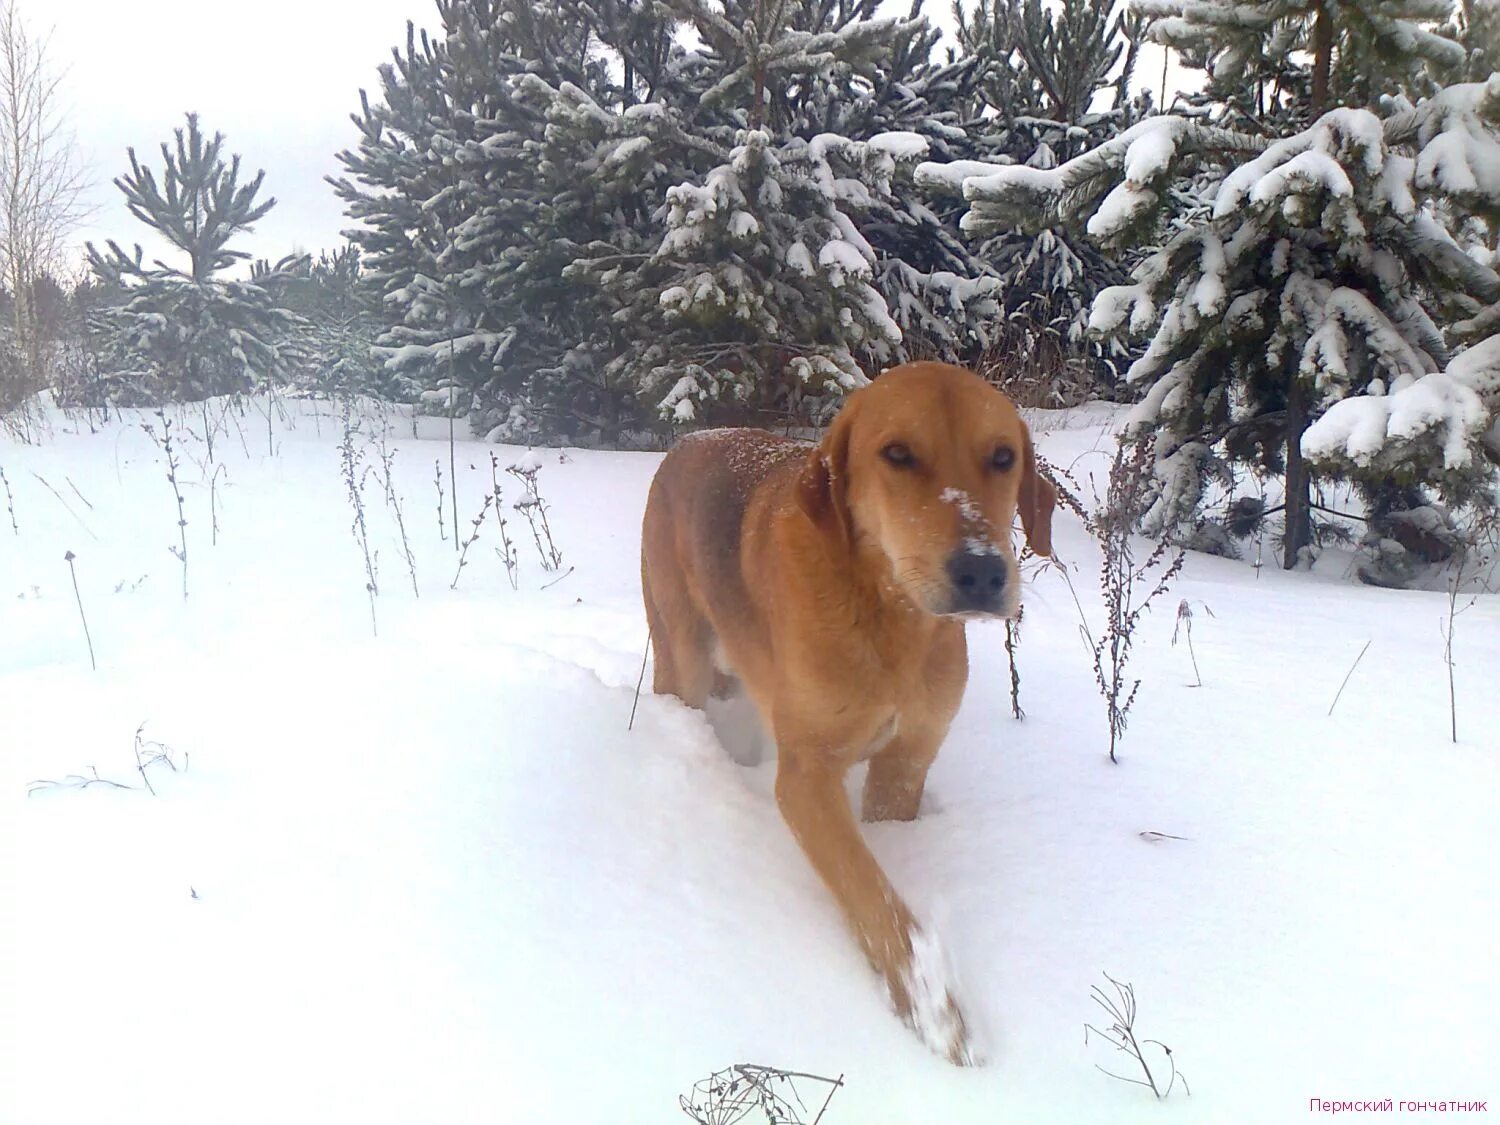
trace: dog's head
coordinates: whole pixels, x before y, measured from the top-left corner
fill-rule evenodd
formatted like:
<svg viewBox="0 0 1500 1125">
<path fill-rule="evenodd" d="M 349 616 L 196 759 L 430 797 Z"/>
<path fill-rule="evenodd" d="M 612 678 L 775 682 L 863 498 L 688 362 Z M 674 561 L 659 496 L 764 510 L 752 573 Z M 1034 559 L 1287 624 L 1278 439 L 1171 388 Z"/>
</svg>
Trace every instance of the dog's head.
<svg viewBox="0 0 1500 1125">
<path fill-rule="evenodd" d="M 1031 550 L 1044 557 L 1051 554 L 1051 521 L 1056 491 L 1037 471 L 1030 433 L 1010 399 L 971 371 L 945 364 L 925 362 L 898 366 L 851 395 L 806 466 L 800 484 L 800 505 L 825 532 L 857 546 L 875 546 L 887 558 L 894 581 L 915 604 L 936 615 L 1014 617 L 1019 605 L 1019 574 L 1011 540 L 1011 527 L 1018 512 Z"/>
</svg>

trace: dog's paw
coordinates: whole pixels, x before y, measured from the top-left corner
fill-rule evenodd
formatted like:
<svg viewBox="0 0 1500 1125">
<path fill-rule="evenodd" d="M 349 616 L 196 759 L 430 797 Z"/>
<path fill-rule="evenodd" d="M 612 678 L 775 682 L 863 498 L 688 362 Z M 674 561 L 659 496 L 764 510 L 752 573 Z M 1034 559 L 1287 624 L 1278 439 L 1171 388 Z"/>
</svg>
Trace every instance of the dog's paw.
<svg viewBox="0 0 1500 1125">
<path fill-rule="evenodd" d="M 912 954 L 909 967 L 902 977 L 899 989 L 893 988 L 892 994 L 900 1014 L 929 1048 L 959 1066 L 983 1065 L 984 1057 L 954 995 L 954 986 L 944 950 L 934 935 L 918 927 L 911 929 Z"/>
</svg>

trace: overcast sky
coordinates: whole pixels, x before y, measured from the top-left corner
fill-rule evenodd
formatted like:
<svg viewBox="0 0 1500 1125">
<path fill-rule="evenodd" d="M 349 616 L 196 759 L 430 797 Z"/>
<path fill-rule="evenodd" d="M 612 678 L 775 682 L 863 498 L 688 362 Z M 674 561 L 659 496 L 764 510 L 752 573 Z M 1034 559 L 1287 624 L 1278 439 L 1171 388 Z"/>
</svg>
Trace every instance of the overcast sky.
<svg viewBox="0 0 1500 1125">
<path fill-rule="evenodd" d="M 115 239 L 128 249 L 135 242 L 177 264 L 153 233 L 128 213 L 112 180 L 128 168 L 127 148 L 134 146 L 142 160 L 160 166 L 159 146 L 192 110 L 207 133 L 224 132 L 227 151 L 241 154 L 246 172 L 266 169 L 265 188 L 279 203 L 252 233 L 233 244 L 259 257 L 275 258 L 295 250 L 312 252 L 337 246 L 347 219 L 323 176 L 342 171 L 334 154 L 358 139 L 348 115 L 359 107 L 358 90 L 378 88 L 376 69 L 404 39 L 407 19 L 429 27 L 438 23 L 432 0 L 256 0 L 247 4 L 207 0 L 13 0 L 33 32 L 50 35 L 49 54 L 54 70 L 61 71 L 71 125 L 92 181 L 93 214 L 76 241 Z M 1154 85 L 1160 81 L 1160 55 L 1142 61 L 1138 80 Z M 930 17 L 948 23 L 948 0 L 932 0 Z"/>
<path fill-rule="evenodd" d="M 345 220 L 339 203 L 321 177 L 341 170 L 334 153 L 353 144 L 358 134 L 347 115 L 357 109 L 359 88 L 377 88 L 376 69 L 404 39 L 408 17 L 423 25 L 437 22 L 431 0 L 257 0 L 246 4 L 204 0 L 136 0 L 131 4 L 96 0 L 14 0 L 32 30 L 52 34 L 48 52 L 55 70 L 61 71 L 71 126 L 92 179 L 95 211 L 77 242 L 114 238 L 128 248 L 139 240 L 149 253 L 164 253 L 147 228 L 128 213 L 112 180 L 129 168 L 127 147 L 159 167 L 159 146 L 190 110 L 198 112 L 205 131 L 225 133 L 227 150 L 242 154 L 245 170 L 266 169 L 265 191 L 279 202 L 239 246 L 258 256 L 275 258 L 296 248 L 311 251 L 337 245 Z"/>
</svg>

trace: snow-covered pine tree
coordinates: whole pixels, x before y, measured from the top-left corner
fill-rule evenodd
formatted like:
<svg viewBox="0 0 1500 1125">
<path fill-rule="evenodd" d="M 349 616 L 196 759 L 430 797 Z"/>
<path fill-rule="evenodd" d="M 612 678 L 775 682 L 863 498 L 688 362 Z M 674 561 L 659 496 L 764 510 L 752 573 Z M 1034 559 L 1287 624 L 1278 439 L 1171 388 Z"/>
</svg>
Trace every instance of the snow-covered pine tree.
<svg viewBox="0 0 1500 1125">
<path fill-rule="evenodd" d="M 417 374 L 431 403 L 446 404 L 448 363 L 455 369 L 457 406 L 479 431 L 498 437 L 562 436 L 613 441 L 641 419 L 677 415 L 645 354 L 669 338 L 686 348 L 672 362 L 695 363 L 694 347 L 730 341 L 734 330 L 696 339 L 680 314 L 666 333 L 661 293 L 680 287 L 671 270 L 688 268 L 683 239 L 669 235 L 669 191 L 684 185 L 702 188 L 762 131 L 784 195 L 817 201 L 822 223 L 853 223 L 869 271 L 843 293 L 829 272 L 780 277 L 763 297 L 794 302 L 776 310 L 777 339 L 758 340 L 741 324 L 738 357 L 752 356 L 749 381 L 772 375 L 762 400 L 787 405 L 800 394 L 801 379 L 853 371 L 851 358 L 788 367 L 780 359 L 803 351 L 853 358 L 852 339 L 874 365 L 912 348 L 953 356 L 978 350 L 997 310 L 974 258 L 946 219 L 911 187 L 909 170 L 923 150 L 945 157 L 966 156 L 964 124 L 955 108 L 972 66 L 929 64 L 933 33 L 917 20 L 872 20 L 874 1 L 662 6 L 642 0 L 444 0 L 440 37 L 418 38 L 382 74 L 384 104 L 365 104 L 360 148 L 342 157 L 352 176 L 336 186 L 369 233 L 355 232 L 392 324 L 381 341 L 386 364 Z M 680 41 L 677 31 L 690 17 L 700 19 L 700 45 Z M 917 133 L 879 151 L 864 146 L 876 134 Z M 842 197 L 838 221 L 827 208 L 829 185 Z M 428 231 L 453 232 L 450 242 L 426 245 Z M 866 284 L 885 302 L 884 318 L 867 299 Z M 886 319 L 905 330 L 897 345 L 889 342 Z M 722 369 L 725 387 L 734 382 L 738 358 Z M 676 264 L 656 254 L 671 236 Z M 788 216 L 776 215 L 763 230 L 785 227 Z M 751 109 L 759 103 L 761 129 L 751 128 Z M 850 143 L 814 144 L 824 134 Z"/>
<path fill-rule="evenodd" d="M 1481 499 L 1492 472 L 1485 435 L 1500 399 L 1491 379 L 1488 348 L 1452 358 L 1448 349 L 1492 335 L 1500 276 L 1459 249 L 1446 226 L 1469 214 L 1489 219 L 1500 205 L 1500 149 L 1496 141 L 1500 87 L 1469 84 L 1411 103 L 1387 98 L 1381 109 L 1333 109 L 1294 135 L 1273 142 L 1178 115 L 1153 118 L 1053 170 L 1007 168 L 963 180 L 967 229 L 980 233 L 1015 222 L 1079 221 L 1106 247 L 1135 246 L 1154 237 L 1174 186 L 1194 170 L 1213 169 L 1216 186 L 1211 213 L 1182 227 L 1133 271 L 1134 284 L 1105 290 L 1094 303 L 1090 328 L 1101 333 L 1149 334 L 1150 345 L 1126 377 L 1145 392 L 1134 424 L 1157 427 L 1159 494 L 1147 520 L 1159 531 L 1179 530 L 1197 514 L 1208 475 L 1223 472 L 1229 458 L 1287 477 L 1283 565 L 1293 566 L 1311 540 L 1312 480 L 1348 477 L 1360 482 L 1374 516 L 1431 491 L 1455 502 Z M 1335 439 L 1355 411 L 1360 413 L 1362 446 Z M 1370 428 L 1381 409 L 1388 422 L 1376 442 Z M 1386 400 L 1361 407 L 1337 405 L 1363 398 Z"/>
<path fill-rule="evenodd" d="M 875 253 L 842 208 L 849 201 L 838 193 L 869 191 L 871 165 L 895 166 L 881 136 L 867 143 L 834 136 L 776 145 L 765 129 L 747 129 L 725 163 L 709 172 L 704 185 L 682 184 L 668 192 L 667 234 L 640 275 L 645 299 L 634 309 L 633 323 L 644 330 L 640 352 L 627 351 L 621 360 L 650 399 L 680 425 L 714 418 L 715 407 L 728 407 L 733 415 L 777 413 L 810 422 L 828 415 L 845 392 L 867 381 L 860 362 L 876 366 L 892 357 L 903 336 L 872 281 Z"/>
<path fill-rule="evenodd" d="M 256 202 L 265 173 L 259 172 L 249 183 L 239 183 L 240 155 L 223 159 L 223 136 L 204 137 L 195 114 L 189 113 L 185 128 L 175 129 L 175 145 L 161 144 L 163 166 L 160 179 L 130 151 L 131 171 L 115 180 L 131 212 L 185 256 L 186 265 L 144 264 L 140 245 L 129 255 L 110 239 L 106 253 L 88 245 L 89 260 L 97 277 L 123 294 L 123 302 L 103 315 L 124 354 L 135 358 L 142 378 L 133 388 L 114 384 L 114 391 L 139 401 L 192 400 L 270 385 L 285 376 L 282 345 L 297 333 L 298 318 L 278 305 L 266 288 L 270 274 L 248 280 L 224 277 L 224 271 L 249 255 L 228 245 L 235 236 L 249 229 L 274 206 L 274 198 Z M 296 259 L 287 258 L 277 268 L 290 268 Z"/>
<path fill-rule="evenodd" d="M 937 67 L 927 62 L 935 36 L 919 19 L 876 19 L 872 0 L 838 4 L 749 0 L 722 5 L 682 0 L 671 7 L 693 26 L 703 46 L 677 49 L 670 81 L 657 86 L 655 102 L 631 107 L 614 123 L 589 106 L 575 106 L 574 118 L 616 154 L 601 165 L 623 175 L 668 163 L 688 170 L 657 213 L 667 221 L 664 237 L 644 248 L 605 241 L 573 273 L 594 278 L 616 307 L 609 320 L 623 343 L 612 366 L 674 423 L 768 412 L 814 421 L 868 371 L 916 351 L 951 358 L 977 353 L 996 317 L 995 281 L 910 183 L 910 168 L 928 150 L 961 157 L 968 143 L 958 108 L 974 70 L 968 62 Z"/>
<path fill-rule="evenodd" d="M 336 191 L 367 229 L 349 232 L 363 252 L 370 283 L 380 294 L 388 325 L 376 350 L 387 370 L 421 387 L 428 408 L 467 415 L 475 431 L 500 439 L 615 437 L 635 419 L 631 397 L 601 376 L 594 355 L 609 344 L 589 286 L 563 276 L 579 247 L 624 227 L 649 225 L 650 213 L 599 191 L 588 175 L 594 154 L 573 149 L 556 162 L 547 159 L 548 131 L 558 127 L 553 101 L 581 96 L 608 115 L 662 78 L 649 5 L 627 1 L 542 3 L 531 0 L 439 0 L 440 33 L 433 38 L 408 27 L 407 45 L 381 71 L 381 100 L 361 94 L 360 146 L 339 156 L 352 176 L 333 181 Z M 615 81 L 599 46 L 625 36 L 624 27 L 637 37 L 626 43 L 628 88 Z"/>
<path fill-rule="evenodd" d="M 982 160 L 1050 168 L 1128 126 L 1148 110 L 1149 100 L 1133 100 L 1129 92 L 1139 41 L 1137 17 L 1090 0 L 1067 0 L 1048 6 L 1037 0 L 981 0 L 971 8 L 957 7 L 959 41 L 965 56 L 981 64 L 980 92 L 984 110 Z M 1008 378 L 1047 394 L 1060 403 L 1079 391 L 1113 385 L 1129 352 L 1121 340 L 1090 338 L 1085 331 L 1090 303 L 1100 288 L 1123 280 L 1124 270 L 1076 231 L 1062 227 L 1000 230 L 973 244 L 972 252 L 1000 276 L 1004 319 L 992 357 Z M 951 174 L 925 183 L 936 199 L 954 200 L 961 180 Z"/>
<path fill-rule="evenodd" d="M 304 259 L 291 269 L 277 271 L 266 262 L 254 262 L 252 278 L 270 275 L 267 287 L 280 304 L 301 318 L 302 324 L 295 347 L 287 346 L 288 383 L 302 393 L 333 395 L 367 395 L 393 401 L 410 401 L 415 391 L 398 375 L 387 370 L 374 356 L 374 343 L 381 327 L 375 296 L 363 282 L 358 247 L 348 244 L 333 252 L 322 252 L 316 260 Z"/>
<path fill-rule="evenodd" d="M 971 364 L 995 344 L 1004 319 L 998 301 L 1000 272 L 960 236 L 957 223 L 962 209 L 952 201 L 935 201 L 913 183 L 914 159 L 897 159 L 887 190 L 875 195 L 851 217 L 875 254 L 873 281 L 904 335 L 897 351 L 900 358 L 933 357 Z M 965 55 L 934 63 L 942 33 L 937 27 L 919 22 L 922 2 L 914 0 L 907 19 L 863 81 L 837 66 L 799 81 L 802 93 L 784 131 L 806 139 L 829 135 L 865 140 L 884 134 L 908 134 L 920 139 L 928 159 L 971 159 L 994 152 L 978 120 L 983 110 L 976 91 L 985 67 L 977 56 Z M 917 141 L 907 140 L 906 150 L 918 154 Z"/>
</svg>

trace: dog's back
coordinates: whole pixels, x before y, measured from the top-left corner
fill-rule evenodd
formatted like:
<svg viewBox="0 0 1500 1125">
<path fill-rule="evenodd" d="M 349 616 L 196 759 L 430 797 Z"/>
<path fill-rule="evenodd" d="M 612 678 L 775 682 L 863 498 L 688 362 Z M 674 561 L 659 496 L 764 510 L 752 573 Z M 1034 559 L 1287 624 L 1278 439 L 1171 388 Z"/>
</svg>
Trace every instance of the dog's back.
<svg viewBox="0 0 1500 1125">
<path fill-rule="evenodd" d="M 667 454 L 652 483 L 643 530 L 643 585 L 648 593 L 665 582 L 651 582 L 651 575 L 684 582 L 696 615 L 707 618 L 710 605 L 749 611 L 753 596 L 743 573 L 742 556 L 747 510 L 757 493 L 776 495 L 782 490 L 763 488 L 777 476 L 795 476 L 807 462 L 812 443 L 787 439 L 756 429 L 715 429 L 688 434 Z"/>
</svg>

